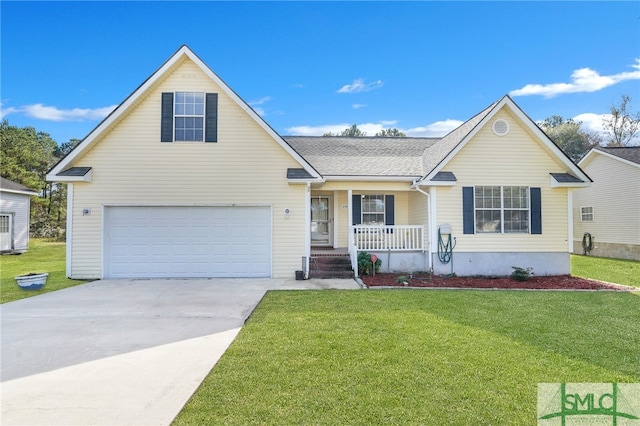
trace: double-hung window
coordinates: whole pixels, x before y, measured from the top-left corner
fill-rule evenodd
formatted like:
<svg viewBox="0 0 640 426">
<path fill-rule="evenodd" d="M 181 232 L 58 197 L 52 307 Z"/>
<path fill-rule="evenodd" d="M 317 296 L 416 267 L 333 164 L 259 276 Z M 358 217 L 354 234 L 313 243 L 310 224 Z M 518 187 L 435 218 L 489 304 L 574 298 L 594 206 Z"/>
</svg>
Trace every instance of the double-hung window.
<svg viewBox="0 0 640 426">
<path fill-rule="evenodd" d="M 530 212 L 529 191 L 529 187 L 513 186 L 477 186 L 474 191 L 475 195 L 475 228 L 477 233 L 529 233 Z"/>
<path fill-rule="evenodd" d="M 204 93 L 200 92 L 175 92 L 174 116 L 175 122 L 174 128 L 175 134 L 174 141 L 204 141 L 204 118 L 205 106 Z"/>
<path fill-rule="evenodd" d="M 218 114 L 218 93 L 192 92 L 163 92 L 161 102 L 161 119 L 160 138 L 161 142 L 217 142 Z"/>
<path fill-rule="evenodd" d="M 362 219 L 361 223 L 365 225 L 385 225 L 385 199 L 384 195 L 363 195 L 362 200 L 361 209 Z"/>
<path fill-rule="evenodd" d="M 584 207 L 581 207 L 581 221 L 584 222 L 590 222 L 594 221 L 594 213 L 593 206 L 588 206 Z"/>
</svg>

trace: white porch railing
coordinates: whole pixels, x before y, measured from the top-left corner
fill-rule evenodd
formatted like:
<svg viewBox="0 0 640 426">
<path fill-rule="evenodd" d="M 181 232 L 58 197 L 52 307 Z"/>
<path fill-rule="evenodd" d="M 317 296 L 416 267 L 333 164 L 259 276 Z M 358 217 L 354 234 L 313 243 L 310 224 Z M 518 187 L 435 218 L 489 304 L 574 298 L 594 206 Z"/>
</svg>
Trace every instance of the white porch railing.
<svg viewBox="0 0 640 426">
<path fill-rule="evenodd" d="M 352 225 L 350 231 L 356 251 L 425 251 L 425 226 L 421 225 Z"/>
</svg>

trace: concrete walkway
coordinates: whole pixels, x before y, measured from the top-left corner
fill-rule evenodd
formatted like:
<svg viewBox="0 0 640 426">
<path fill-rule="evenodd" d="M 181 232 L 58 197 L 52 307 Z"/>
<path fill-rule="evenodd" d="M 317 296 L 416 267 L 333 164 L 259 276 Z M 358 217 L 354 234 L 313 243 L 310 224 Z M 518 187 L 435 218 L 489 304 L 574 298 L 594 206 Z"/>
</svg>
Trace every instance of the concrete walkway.
<svg viewBox="0 0 640 426">
<path fill-rule="evenodd" d="M 225 279 L 195 280 L 105 280 L 0 305 L 2 324 L 1 425 L 169 425 L 233 340 L 248 317 L 267 290 L 302 289 L 359 289 L 354 280 L 325 280 Z"/>
</svg>

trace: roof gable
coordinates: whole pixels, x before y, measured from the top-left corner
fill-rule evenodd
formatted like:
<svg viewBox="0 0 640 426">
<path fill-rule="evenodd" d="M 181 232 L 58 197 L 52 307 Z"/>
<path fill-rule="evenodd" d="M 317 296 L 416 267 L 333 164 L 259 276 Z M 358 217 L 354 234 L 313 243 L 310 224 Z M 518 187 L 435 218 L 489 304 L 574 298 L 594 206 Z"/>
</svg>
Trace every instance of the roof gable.
<svg viewBox="0 0 640 426">
<path fill-rule="evenodd" d="M 416 183 L 425 184 L 436 176 L 479 131 L 486 126 L 491 124 L 491 120 L 504 108 L 508 109 L 517 120 L 527 129 L 546 151 L 552 157 L 563 166 L 564 170 L 582 182 L 590 182 L 591 180 L 580 167 L 575 164 L 517 105 L 509 96 L 505 96 L 500 100 L 491 105 L 447 135 L 438 143 L 426 150 L 423 157 L 426 174 Z"/>
<path fill-rule="evenodd" d="M 185 60 L 190 60 L 230 98 L 261 128 L 293 158 L 314 179 L 321 179 L 320 174 L 279 135 L 243 100 L 191 50 L 184 44 L 157 70 L 148 78 L 95 128 L 66 156 L 57 163 L 47 174 L 47 179 L 65 181 L 65 177 L 60 173 L 72 167 L 75 159 L 79 158 L 93 146 L 100 138 L 104 134 L 116 125 L 160 82 L 168 76 Z"/>
<path fill-rule="evenodd" d="M 12 181 L 5 178 L 0 177 L 0 191 L 21 194 L 30 196 L 33 195 L 37 195 L 37 192 L 27 187 Z"/>
<path fill-rule="evenodd" d="M 634 146 L 632 147 L 596 147 L 591 149 L 578 163 L 581 167 L 587 165 L 596 155 L 601 155 L 632 166 L 640 168 L 640 146 Z"/>
</svg>

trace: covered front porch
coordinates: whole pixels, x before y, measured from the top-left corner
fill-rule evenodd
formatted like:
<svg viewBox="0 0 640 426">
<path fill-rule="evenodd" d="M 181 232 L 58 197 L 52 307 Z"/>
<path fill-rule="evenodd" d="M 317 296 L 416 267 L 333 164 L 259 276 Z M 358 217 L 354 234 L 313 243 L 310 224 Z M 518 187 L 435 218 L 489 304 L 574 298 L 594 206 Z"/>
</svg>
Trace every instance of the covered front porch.
<svg viewBox="0 0 640 426">
<path fill-rule="evenodd" d="M 401 271 L 425 271 L 430 269 L 430 249 L 428 211 L 430 207 L 428 194 L 411 188 L 406 182 L 381 182 L 375 185 L 368 181 L 366 185 L 355 185 L 351 188 L 328 190 L 329 182 L 317 189 L 311 188 L 309 195 L 309 233 L 311 266 L 318 263 L 319 257 L 336 256 L 348 256 L 353 271 L 357 274 L 358 269 L 357 262 L 358 254 L 364 252 L 377 255 L 382 262 L 381 270 L 386 272 Z"/>
</svg>

